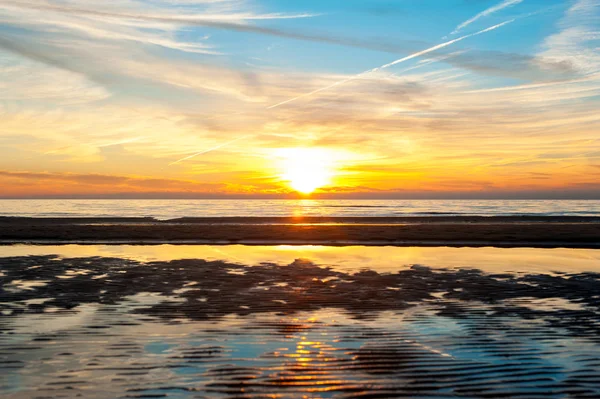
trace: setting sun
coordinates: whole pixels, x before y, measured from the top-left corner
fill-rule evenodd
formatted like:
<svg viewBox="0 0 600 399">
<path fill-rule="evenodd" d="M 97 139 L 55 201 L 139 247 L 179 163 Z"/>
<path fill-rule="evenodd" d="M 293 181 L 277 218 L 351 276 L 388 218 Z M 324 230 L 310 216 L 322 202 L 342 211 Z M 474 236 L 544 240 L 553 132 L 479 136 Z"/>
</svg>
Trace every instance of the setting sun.
<svg viewBox="0 0 600 399">
<path fill-rule="evenodd" d="M 332 156 L 326 150 L 307 148 L 291 148 L 287 149 L 281 149 L 278 154 L 282 159 L 281 167 L 282 171 L 281 178 L 293 189 L 304 194 L 309 194 L 317 189 L 330 184 L 334 173 Z"/>
</svg>

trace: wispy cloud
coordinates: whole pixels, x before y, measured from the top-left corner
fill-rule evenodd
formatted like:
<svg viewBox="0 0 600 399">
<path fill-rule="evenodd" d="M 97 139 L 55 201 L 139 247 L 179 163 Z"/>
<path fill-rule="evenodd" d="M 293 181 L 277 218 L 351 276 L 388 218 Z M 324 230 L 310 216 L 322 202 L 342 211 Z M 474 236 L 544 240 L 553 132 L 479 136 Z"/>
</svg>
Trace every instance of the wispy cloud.
<svg viewBox="0 0 600 399">
<path fill-rule="evenodd" d="M 8 27 L 16 28 L 0 32 L 0 48 L 31 59 L 81 75 L 110 91 L 121 91 L 123 84 L 135 79 L 149 80 L 156 85 L 169 85 L 175 88 L 198 87 L 199 80 L 196 76 L 206 73 L 207 64 L 221 62 L 207 60 L 201 65 L 188 66 L 189 62 L 169 62 L 171 71 L 181 68 L 187 70 L 176 73 L 165 73 L 161 66 L 147 67 L 157 59 L 149 56 L 155 46 L 195 54 L 220 55 L 227 51 L 220 48 L 206 34 L 190 41 L 185 39 L 186 28 L 197 26 L 215 27 L 243 33 L 250 32 L 272 36 L 396 53 L 418 52 L 423 45 L 411 40 L 383 40 L 379 38 L 349 37 L 293 31 L 287 28 L 267 28 L 253 24 L 257 20 L 305 17 L 314 14 L 259 13 L 245 9 L 243 1 L 178 1 L 174 2 L 156 1 L 142 3 L 134 0 L 117 0 L 108 4 L 91 6 L 88 1 L 74 0 L 61 4 L 36 1 L 22 1 L 6 0 L 0 3 L 0 20 Z M 515 54 L 496 52 L 492 54 L 472 50 L 465 54 L 444 58 L 445 62 L 480 73 L 512 77 L 542 77 L 567 71 L 562 65 Z M 230 93 L 236 97 L 254 101 L 231 85 L 219 87 L 219 79 L 204 79 L 204 86 L 213 90 Z M 175 8 L 166 7 L 177 3 Z"/>
<path fill-rule="evenodd" d="M 43 103 L 58 106 L 73 105 L 103 100 L 111 95 L 103 88 L 98 86 L 81 75 L 77 76 L 58 68 L 40 68 L 39 64 L 16 57 L 11 54 L 0 54 L 0 103 L 13 103 L 23 101 L 39 104 Z M 0 47 L 2 42 L 0 38 Z"/>
<path fill-rule="evenodd" d="M 145 192 L 161 187 L 169 191 L 175 190 L 180 191 L 189 191 L 201 193 L 211 193 L 223 188 L 224 184 L 208 184 L 180 179 L 169 179 L 139 176 L 128 176 L 101 174 L 61 173 L 6 171 L 0 170 L 0 181 L 15 180 L 23 182 L 23 186 L 15 194 L 27 194 L 31 186 L 37 185 L 41 192 L 54 193 L 56 184 L 64 184 L 70 193 L 86 192 L 86 189 L 109 186 L 111 192 L 116 193 L 121 191 L 130 192 Z M 4 191 L 4 196 L 9 196 L 13 193 Z"/>
<path fill-rule="evenodd" d="M 298 40 L 331 44 L 390 52 L 405 51 L 411 47 L 386 43 L 379 40 L 368 40 L 324 34 L 260 26 L 250 23 L 256 21 L 306 18 L 318 16 L 318 14 L 306 13 L 298 13 L 294 14 L 241 12 L 228 8 L 226 12 L 216 13 L 209 10 L 203 13 L 183 9 L 155 8 L 148 11 L 148 7 L 141 3 L 122 0 L 112 3 L 110 7 L 100 7 L 90 8 L 87 2 L 82 3 L 78 0 L 66 6 L 35 1 L 24 1 L 4 0 L 0 5 L 0 9 L 4 8 L 8 10 L 45 13 L 43 19 L 36 17 L 34 25 L 57 25 L 70 30 L 78 30 L 95 37 L 117 38 L 126 39 L 173 48 L 184 51 L 218 54 L 217 50 L 212 49 L 208 46 L 170 40 L 149 33 L 148 29 L 157 29 L 167 31 L 182 27 L 202 27 L 286 38 Z M 53 16 L 82 16 L 85 20 L 76 20 L 52 17 Z M 107 29 L 99 25 L 100 23 L 118 27 L 117 31 Z M 31 24 L 33 19 L 26 12 L 26 24 Z M 12 18 L 4 18 L 6 24 L 16 24 Z M 201 2 L 202 5 L 212 5 L 219 2 Z M 122 32 L 125 28 L 134 28 L 134 31 Z M 50 18 L 46 13 L 51 12 Z"/>
<path fill-rule="evenodd" d="M 458 34 L 462 30 L 468 26 L 482 18 L 486 17 L 497 12 L 509 7 L 516 5 L 523 2 L 525 0 L 505 0 L 477 14 L 471 18 L 458 25 L 454 31 L 450 34 Z"/>
<path fill-rule="evenodd" d="M 169 166 L 177 164 L 186 160 L 191 159 L 203 154 L 209 153 L 209 152 L 217 150 L 226 146 L 242 140 L 251 136 L 248 135 L 247 136 L 243 136 L 227 142 L 216 146 L 190 155 L 175 161 L 169 164 Z"/>
<path fill-rule="evenodd" d="M 329 85 L 295 97 L 267 107 L 269 109 L 273 109 L 298 100 L 303 98 L 312 96 L 323 91 L 333 88 L 366 76 L 373 73 L 386 69 L 393 66 L 422 56 L 444 48 L 460 41 L 497 29 L 514 21 L 515 20 L 510 20 L 487 28 L 474 33 L 457 38 L 417 52 L 378 67 L 370 69 L 342 80 L 333 83 Z"/>
<path fill-rule="evenodd" d="M 215 12 L 212 7 L 216 2 L 191 3 L 208 7 L 204 12 L 188 9 L 173 9 L 160 2 L 156 2 L 151 6 L 140 2 L 120 0 L 111 3 L 109 7 L 103 6 L 90 7 L 88 2 L 73 0 L 66 4 L 60 4 L 37 1 L 23 1 L 5 0 L 0 3 L 0 9 L 11 16 L 3 17 L 0 13 L 0 20 L 9 25 L 18 25 L 30 27 L 58 27 L 66 32 L 79 32 L 93 38 L 116 40 L 126 40 L 176 49 L 181 51 L 212 54 L 219 54 L 207 44 L 196 42 L 187 42 L 166 37 L 162 33 L 175 31 L 183 26 L 200 26 L 243 31 L 251 31 L 255 27 L 258 33 L 277 34 L 276 30 L 261 32 L 261 28 L 250 26 L 248 22 L 258 20 L 287 19 L 311 17 L 311 14 L 293 14 L 240 12 L 234 9 L 228 9 L 223 12 Z"/>
<path fill-rule="evenodd" d="M 540 55 L 552 61 L 569 63 L 580 72 L 588 74 L 600 71 L 600 53 L 598 43 L 600 36 L 599 28 L 600 24 L 600 0 L 575 0 L 562 19 L 559 24 L 560 31 L 548 37 L 544 44 L 545 50 Z"/>
</svg>

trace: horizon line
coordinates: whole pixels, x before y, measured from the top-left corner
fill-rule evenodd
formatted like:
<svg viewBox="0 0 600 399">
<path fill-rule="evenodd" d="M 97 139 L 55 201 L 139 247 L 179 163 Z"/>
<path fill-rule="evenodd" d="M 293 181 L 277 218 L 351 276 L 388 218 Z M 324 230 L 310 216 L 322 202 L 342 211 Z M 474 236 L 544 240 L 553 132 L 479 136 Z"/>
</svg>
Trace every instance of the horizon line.
<svg viewBox="0 0 600 399">
<path fill-rule="evenodd" d="M 444 196 L 390 196 L 386 197 L 380 196 L 282 196 L 201 196 L 195 197 L 175 196 L 171 197 L 167 196 L 77 196 L 70 195 L 60 196 L 0 196 L 0 200 L 280 200 L 284 201 L 297 200 L 327 200 L 331 201 L 340 200 L 382 201 L 389 200 L 480 200 L 582 200 L 596 201 L 600 200 L 600 193 L 590 195 L 586 196 L 582 195 L 569 195 L 566 192 L 565 195 L 507 195 L 503 196 L 497 195 L 466 195 Z"/>
</svg>

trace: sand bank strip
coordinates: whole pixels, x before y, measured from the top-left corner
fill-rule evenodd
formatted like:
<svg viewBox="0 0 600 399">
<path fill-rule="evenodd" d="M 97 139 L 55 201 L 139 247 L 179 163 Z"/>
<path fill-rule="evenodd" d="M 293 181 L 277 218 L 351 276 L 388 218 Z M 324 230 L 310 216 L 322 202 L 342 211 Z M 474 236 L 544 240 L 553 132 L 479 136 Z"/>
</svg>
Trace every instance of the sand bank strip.
<svg viewBox="0 0 600 399">
<path fill-rule="evenodd" d="M 277 218 L 187 218 L 168 220 L 158 220 L 151 218 L 24 218 L 8 217 L 0 218 L 0 243 L 6 244 L 23 243 L 51 244 L 112 244 L 232 244 L 279 245 L 285 244 L 340 245 L 427 245 L 478 246 L 581 247 L 594 248 L 600 246 L 600 218 L 586 217 L 528 217 L 461 217 L 335 218 L 331 217 Z"/>
</svg>

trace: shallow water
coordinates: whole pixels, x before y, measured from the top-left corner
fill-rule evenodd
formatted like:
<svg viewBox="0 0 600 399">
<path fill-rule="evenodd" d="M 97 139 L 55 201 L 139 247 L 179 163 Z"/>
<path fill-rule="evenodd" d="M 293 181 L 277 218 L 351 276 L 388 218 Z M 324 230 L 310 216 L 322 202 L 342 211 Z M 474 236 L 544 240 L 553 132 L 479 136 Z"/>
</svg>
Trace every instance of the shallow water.
<svg viewBox="0 0 600 399">
<path fill-rule="evenodd" d="M 230 245 L 165 245 L 22 245 L 0 246 L 0 257 L 55 254 L 67 258 L 100 256 L 122 258 L 145 262 L 152 261 L 170 261 L 178 259 L 201 259 L 234 263 L 245 265 L 255 265 L 265 262 L 287 265 L 298 259 L 308 259 L 316 264 L 342 271 L 355 272 L 364 269 L 372 269 L 381 272 L 395 272 L 417 264 L 435 268 L 473 268 L 492 273 L 519 272 L 551 273 L 558 270 L 565 272 L 600 272 L 600 250 L 594 249 L 550 248 L 508 248 L 486 247 L 482 248 L 369 246 L 271 245 L 260 246 Z"/>
<path fill-rule="evenodd" d="M 121 246 L 0 247 L 0 394 L 7 398 L 75 397 L 98 398 L 136 397 L 207 398 L 376 398 L 399 397 L 456 398 L 513 397 L 536 398 L 600 398 L 600 275 L 600 250 L 470 248 L 166 246 Z"/>
<path fill-rule="evenodd" d="M 0 200 L 0 216 L 59 217 L 152 217 L 159 219 L 170 219 L 183 217 L 283 216 L 380 217 L 409 216 L 441 216 L 464 215 L 497 216 L 520 215 L 561 216 L 600 216 L 600 200 L 313 200 L 309 199 L 299 200 L 126 200 Z"/>
</svg>

